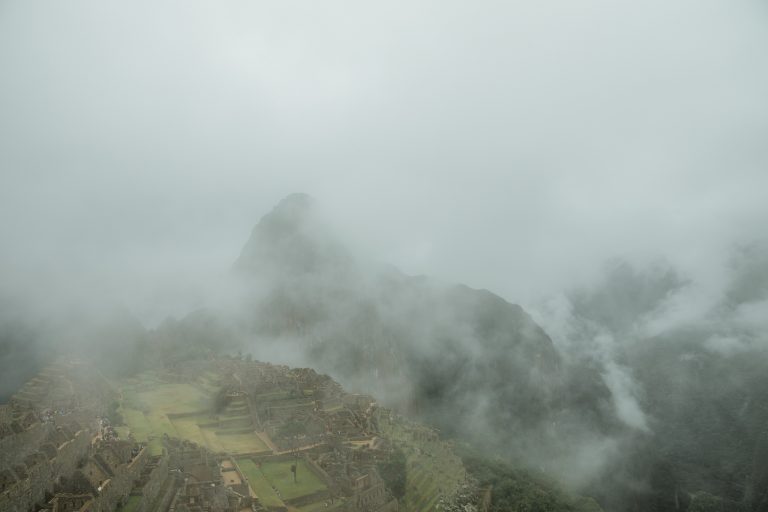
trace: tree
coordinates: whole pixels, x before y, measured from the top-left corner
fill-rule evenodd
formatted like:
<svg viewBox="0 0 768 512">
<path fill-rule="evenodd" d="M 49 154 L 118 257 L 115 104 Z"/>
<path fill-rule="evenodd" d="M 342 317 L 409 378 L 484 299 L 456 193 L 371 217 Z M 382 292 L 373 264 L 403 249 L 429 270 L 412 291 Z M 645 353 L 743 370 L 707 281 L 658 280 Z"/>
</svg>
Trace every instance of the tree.
<svg viewBox="0 0 768 512">
<path fill-rule="evenodd" d="M 399 448 L 395 448 L 391 453 L 387 460 L 378 464 L 377 467 L 380 475 L 396 499 L 400 500 L 405 496 L 407 475 L 406 460 L 405 453 Z"/>
<path fill-rule="evenodd" d="M 230 402 L 230 398 L 228 395 L 228 389 L 225 387 L 220 389 L 217 393 L 214 398 L 214 412 L 218 413 L 222 412 Z"/>
</svg>

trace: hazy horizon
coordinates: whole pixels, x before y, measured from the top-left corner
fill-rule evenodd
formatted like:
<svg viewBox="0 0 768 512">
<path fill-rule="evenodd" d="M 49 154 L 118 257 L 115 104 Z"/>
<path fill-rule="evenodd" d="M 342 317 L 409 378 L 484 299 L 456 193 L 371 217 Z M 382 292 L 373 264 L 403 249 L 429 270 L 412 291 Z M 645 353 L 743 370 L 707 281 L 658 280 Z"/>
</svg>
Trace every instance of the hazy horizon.
<svg viewBox="0 0 768 512">
<path fill-rule="evenodd" d="M 619 257 L 642 266 L 665 260 L 691 278 L 720 287 L 733 249 L 764 238 L 768 111 L 768 70 L 761 62 L 768 40 L 764 27 L 768 10 L 759 2 L 588 2 L 576 4 L 423 2 L 365 6 L 337 2 L 213 5 L 134 2 L 130 4 L 3 2 L 0 8 L 0 235 L 0 277 L 7 293 L 34 291 L 114 299 L 149 324 L 203 304 L 212 284 L 228 271 L 257 220 L 290 192 L 312 194 L 352 249 L 405 271 L 488 289 L 524 306 L 598 279 L 606 260 Z"/>
<path fill-rule="evenodd" d="M 166 452 L 159 439 L 179 435 L 223 456 L 298 453 L 299 439 L 326 470 L 312 494 L 284 499 L 263 473 L 281 506 L 306 508 L 367 509 L 371 498 L 390 501 L 377 510 L 482 510 L 534 510 L 630 512 L 768 511 L 768 65 L 768 5 L 765 1 L 443 1 L 369 3 L 330 1 L 131 2 L 0 0 L 0 398 L 2 458 L 0 508 L 39 509 L 62 484 L 79 492 L 81 460 L 107 437 Z M 27 437 L 23 427 L 74 412 L 99 421 L 98 433 L 65 471 L 27 466 L 56 451 L 42 433 Z M 147 508 L 155 501 L 132 486 L 138 471 L 113 492 L 94 480 L 93 494 Z M 209 489 L 234 508 L 271 495 L 248 485 L 224 495 L 225 485 Z M 185 482 L 172 456 L 162 481 Z M 220 435 L 243 445 L 211 444 Z M 41 491 L 32 497 L 27 472 Z M 332 502 L 338 489 L 350 500 Z M 380 429 L 379 413 L 393 429 Z M 170 415 L 186 418 L 175 428 Z"/>
</svg>

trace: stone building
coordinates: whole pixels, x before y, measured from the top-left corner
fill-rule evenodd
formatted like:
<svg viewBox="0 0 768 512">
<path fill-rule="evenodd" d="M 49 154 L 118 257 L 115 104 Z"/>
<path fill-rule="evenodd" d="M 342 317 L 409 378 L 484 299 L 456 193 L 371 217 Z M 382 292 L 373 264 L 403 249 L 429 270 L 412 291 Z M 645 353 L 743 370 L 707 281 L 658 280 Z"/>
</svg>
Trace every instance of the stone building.
<svg viewBox="0 0 768 512">
<path fill-rule="evenodd" d="M 177 479 L 170 473 L 167 454 L 156 456 L 151 456 L 142 471 L 138 479 L 134 481 L 134 485 L 127 502 L 131 504 L 131 511 L 136 512 L 145 512 L 166 511 L 177 490 Z"/>
<path fill-rule="evenodd" d="M 352 497 L 348 506 L 351 511 L 358 512 L 364 512 L 368 511 L 377 512 L 394 512 L 398 511 L 398 501 L 392 497 L 387 490 L 384 482 L 374 468 L 370 468 L 368 472 L 354 479 L 352 483 Z"/>
<path fill-rule="evenodd" d="M 250 496 L 238 492 L 225 484 L 219 460 L 206 449 L 191 442 L 168 438 L 163 441 L 168 454 L 170 471 L 175 474 L 178 489 L 169 507 L 175 512 L 237 512 L 244 509 L 249 509 L 252 501 Z"/>
<path fill-rule="evenodd" d="M 26 512 L 44 504 L 62 482 L 71 477 L 76 471 L 78 463 L 87 456 L 93 431 L 66 417 L 58 417 L 54 421 L 42 422 L 38 421 L 30 422 L 22 429 L 23 423 L 15 422 L 3 429 L 4 434 L 0 442 L 0 510 L 11 512 Z"/>
<path fill-rule="evenodd" d="M 77 494 L 59 493 L 48 503 L 48 509 L 52 512 L 79 512 L 85 508 L 93 499 L 93 496 L 89 494 Z"/>
<path fill-rule="evenodd" d="M 98 442 L 92 447 L 91 454 L 81 467 L 77 469 L 68 485 L 68 491 L 80 494 L 89 494 L 94 498 L 83 508 L 83 512 L 105 512 L 115 510 L 119 504 L 126 502 L 134 486 L 134 482 L 139 479 L 150 458 L 148 448 L 128 441 L 111 440 Z"/>
</svg>

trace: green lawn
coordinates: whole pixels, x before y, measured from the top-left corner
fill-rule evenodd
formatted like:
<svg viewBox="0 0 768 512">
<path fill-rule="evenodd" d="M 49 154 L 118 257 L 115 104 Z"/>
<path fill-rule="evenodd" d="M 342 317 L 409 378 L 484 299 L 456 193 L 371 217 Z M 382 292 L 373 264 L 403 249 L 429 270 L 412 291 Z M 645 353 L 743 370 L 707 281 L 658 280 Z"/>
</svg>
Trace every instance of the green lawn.
<svg viewBox="0 0 768 512">
<path fill-rule="evenodd" d="M 153 431 L 152 427 L 145 417 L 144 413 L 138 410 L 130 409 L 123 409 L 121 413 L 131 432 L 138 442 L 146 442 Z"/>
<path fill-rule="evenodd" d="M 163 382 L 150 373 L 144 373 L 135 378 L 124 381 L 121 389 L 122 399 L 120 411 L 128 428 L 138 442 L 148 442 L 153 454 L 158 454 L 162 452 L 161 440 L 164 433 L 174 437 L 186 438 L 196 442 L 203 442 L 202 435 L 196 435 L 192 425 L 183 425 L 181 433 L 167 415 L 173 413 L 185 413 L 206 408 L 210 402 L 210 397 L 199 388 L 189 384 L 174 384 Z"/>
<path fill-rule="evenodd" d="M 283 462 L 271 462 L 262 464 L 262 471 L 267 480 L 280 490 L 283 498 L 288 500 L 317 492 L 326 489 L 325 484 L 312 472 L 303 459 L 299 459 L 296 463 L 292 460 Z M 297 464 L 297 481 L 293 482 L 293 475 L 289 468 L 295 463 Z"/>
<path fill-rule="evenodd" d="M 255 432 L 225 433 L 218 433 L 212 428 L 202 428 L 198 425 L 212 421 L 207 416 L 200 416 L 169 419 L 165 413 L 153 410 L 147 413 L 133 409 L 122 409 L 121 412 L 128 428 L 138 442 L 150 442 L 153 454 L 161 453 L 161 439 L 163 434 L 192 441 L 206 447 L 215 452 L 225 452 L 235 454 L 270 452 L 269 448 Z"/>
<path fill-rule="evenodd" d="M 323 500 L 307 505 L 297 508 L 301 512 L 326 512 L 330 511 L 337 510 L 345 505 L 347 499 L 341 498 L 335 499 L 333 504 L 326 507 L 325 504 L 328 500 Z"/>
<path fill-rule="evenodd" d="M 226 452 L 234 454 L 269 452 L 270 450 L 256 434 L 255 432 L 235 434 L 218 434 L 212 431 L 205 429 L 205 435 L 212 450 Z"/>
<path fill-rule="evenodd" d="M 210 406 L 210 397 L 199 388 L 188 384 L 158 384 L 147 390 L 142 390 L 137 393 L 140 401 L 144 404 L 152 411 L 159 411 L 165 413 L 186 413 L 205 409 Z"/>
<path fill-rule="evenodd" d="M 304 460 L 297 460 L 297 479 L 295 483 L 290 468 L 294 461 L 276 462 L 266 462 L 260 468 L 250 459 L 237 459 L 237 463 L 247 478 L 251 487 L 265 506 L 279 506 L 283 499 L 289 500 L 318 492 L 326 489 L 325 484 L 312 473 Z M 272 489 L 273 484 L 280 492 L 280 497 Z"/>
<path fill-rule="evenodd" d="M 166 434 L 171 437 L 179 437 L 178 433 L 169 419 L 165 414 L 159 411 L 154 411 L 145 414 L 154 434 L 160 436 Z"/>
<path fill-rule="evenodd" d="M 118 510 L 121 512 L 134 512 L 138 509 L 141 502 L 141 496 L 130 496 L 126 503 L 123 507 Z"/>
<path fill-rule="evenodd" d="M 155 456 L 158 455 L 162 455 L 163 451 L 162 439 L 158 437 L 154 437 L 149 441 L 148 446 L 151 455 Z"/>
<path fill-rule="evenodd" d="M 180 418 L 171 420 L 172 423 L 177 433 L 180 438 L 189 440 L 204 446 L 207 444 L 201 428 L 199 427 L 197 418 L 193 417 L 194 418 Z"/>
<path fill-rule="evenodd" d="M 200 383 L 193 384 L 171 383 L 163 382 L 151 373 L 145 373 L 135 378 L 123 381 L 122 392 L 122 401 L 120 411 L 128 428 L 137 441 L 149 443 L 153 454 L 161 453 L 162 449 L 161 441 L 163 434 L 192 441 L 206 447 L 215 452 L 226 452 L 236 454 L 270 452 L 265 443 L 253 432 L 236 431 L 241 422 L 243 426 L 250 425 L 250 415 L 241 415 L 240 423 L 237 416 L 227 417 L 233 429 L 218 431 L 217 420 L 206 413 L 171 419 L 168 415 L 208 410 L 212 404 L 212 392 L 205 392 L 216 388 L 211 384 L 216 374 L 209 373 L 202 376 Z"/>
<path fill-rule="evenodd" d="M 241 471 L 245 476 L 251 488 L 258 497 L 262 505 L 267 507 L 274 506 L 285 506 L 282 501 L 272 489 L 270 484 L 264 478 L 256 464 L 250 459 L 237 459 L 236 461 Z"/>
</svg>

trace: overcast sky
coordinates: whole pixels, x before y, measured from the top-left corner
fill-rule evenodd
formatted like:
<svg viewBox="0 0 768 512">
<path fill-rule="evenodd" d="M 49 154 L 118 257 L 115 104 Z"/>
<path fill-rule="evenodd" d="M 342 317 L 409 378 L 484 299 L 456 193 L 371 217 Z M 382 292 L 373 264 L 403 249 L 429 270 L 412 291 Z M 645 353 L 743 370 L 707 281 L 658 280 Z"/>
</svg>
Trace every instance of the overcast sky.
<svg viewBox="0 0 768 512">
<path fill-rule="evenodd" d="M 695 275 L 715 274 L 730 246 L 764 236 L 768 211 L 768 6 L 759 0 L 538 1 L 230 2 L 49 2 L 0 0 L 0 278 L 6 291 L 32 287 L 115 297 L 148 322 L 200 302 L 206 282 L 228 271 L 255 222 L 282 197 L 297 190 L 313 194 L 353 245 L 406 271 L 492 289 L 508 299 L 524 303 L 592 276 L 606 258 L 621 256 L 640 262 L 664 257 Z"/>
</svg>

